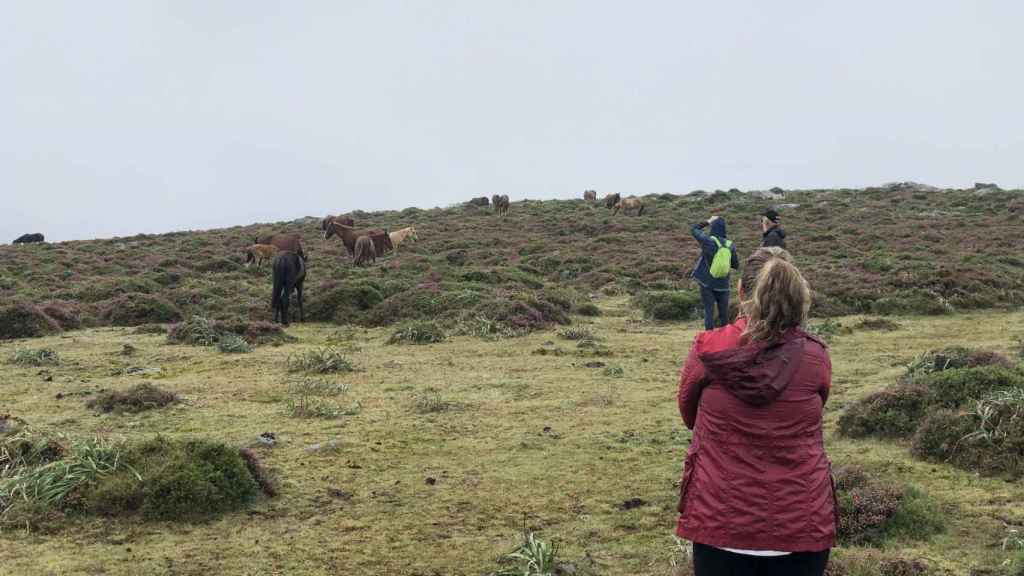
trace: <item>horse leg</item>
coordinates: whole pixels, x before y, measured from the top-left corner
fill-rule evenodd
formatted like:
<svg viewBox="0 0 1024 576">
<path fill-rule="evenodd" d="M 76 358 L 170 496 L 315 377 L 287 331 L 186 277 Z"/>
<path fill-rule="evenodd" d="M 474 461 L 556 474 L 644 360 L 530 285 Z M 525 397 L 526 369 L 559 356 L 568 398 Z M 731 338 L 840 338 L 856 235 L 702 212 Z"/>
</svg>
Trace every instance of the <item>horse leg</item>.
<svg viewBox="0 0 1024 576">
<path fill-rule="evenodd" d="M 281 323 L 286 327 L 290 325 L 289 306 L 291 294 L 287 284 L 280 300 L 281 304 L 281 316 L 282 318 Z"/>
<path fill-rule="evenodd" d="M 299 310 L 299 321 L 304 323 L 303 298 L 303 284 L 299 283 L 296 287 L 297 293 L 297 302 Z"/>
</svg>

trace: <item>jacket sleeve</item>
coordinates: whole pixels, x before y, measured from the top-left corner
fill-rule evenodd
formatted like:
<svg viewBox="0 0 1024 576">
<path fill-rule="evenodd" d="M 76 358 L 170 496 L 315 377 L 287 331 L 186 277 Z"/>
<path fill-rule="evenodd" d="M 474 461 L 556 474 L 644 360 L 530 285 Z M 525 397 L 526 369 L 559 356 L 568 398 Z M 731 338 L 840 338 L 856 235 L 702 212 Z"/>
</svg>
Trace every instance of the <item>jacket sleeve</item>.
<svg viewBox="0 0 1024 576">
<path fill-rule="evenodd" d="M 681 416 L 688 429 L 693 429 L 696 421 L 701 392 L 706 383 L 704 368 L 698 357 L 697 350 L 697 339 L 695 338 L 681 373 L 678 394 L 678 404 Z"/>
<path fill-rule="evenodd" d="M 819 391 L 822 401 L 823 406 L 826 404 L 829 396 L 832 382 L 832 367 L 830 358 L 826 349 L 825 354 L 824 363 L 825 379 L 823 385 Z"/>
<path fill-rule="evenodd" d="M 696 223 L 691 228 L 691 232 L 694 238 L 703 245 L 706 242 L 710 241 L 709 236 L 702 229 L 708 225 L 705 223 Z"/>
</svg>

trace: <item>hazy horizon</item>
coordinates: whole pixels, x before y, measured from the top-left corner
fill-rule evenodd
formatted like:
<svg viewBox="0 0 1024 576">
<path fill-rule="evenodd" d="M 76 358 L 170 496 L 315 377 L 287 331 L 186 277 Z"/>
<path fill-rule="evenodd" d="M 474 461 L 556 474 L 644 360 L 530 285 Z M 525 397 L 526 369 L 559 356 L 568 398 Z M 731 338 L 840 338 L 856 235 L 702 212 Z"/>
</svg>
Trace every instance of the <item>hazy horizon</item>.
<svg viewBox="0 0 1024 576">
<path fill-rule="evenodd" d="M 33 231 L 53 241 L 225 227 L 343 212 L 442 206 L 498 192 L 516 199 L 576 198 L 586 189 L 627 194 L 686 193 L 696 189 L 858 188 L 907 179 L 941 187 L 969 187 L 979 180 L 1019 189 L 1024 145 L 1023 82 L 1014 72 L 1024 41 L 1017 32 L 1024 5 L 997 1 L 931 1 L 838 3 L 737 1 L 727 3 L 566 1 L 501 3 L 463 1 L 419 2 L 158 2 L 124 0 L 99 3 L 10 3 L 0 27 L 0 72 L 8 89 L 0 92 L 0 244 Z"/>
</svg>

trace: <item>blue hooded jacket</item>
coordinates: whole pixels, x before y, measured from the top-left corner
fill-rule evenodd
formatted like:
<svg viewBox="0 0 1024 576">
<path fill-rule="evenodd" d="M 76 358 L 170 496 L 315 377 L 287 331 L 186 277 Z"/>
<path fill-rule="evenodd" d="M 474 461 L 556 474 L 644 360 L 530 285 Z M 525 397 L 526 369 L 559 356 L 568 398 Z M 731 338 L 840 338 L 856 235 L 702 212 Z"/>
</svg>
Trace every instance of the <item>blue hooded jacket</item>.
<svg viewBox="0 0 1024 576">
<path fill-rule="evenodd" d="M 710 237 L 715 236 L 724 244 L 727 237 L 725 219 L 717 218 L 710 224 L 710 235 L 705 233 L 703 229 L 708 224 L 702 223 L 693 225 L 691 229 L 692 234 L 701 246 L 701 256 L 691 275 L 702 287 L 717 291 L 730 291 L 730 275 L 723 278 L 713 278 L 710 273 L 710 265 L 719 246 Z M 734 243 L 731 248 L 732 255 L 731 264 L 732 269 L 739 269 L 739 263 L 735 245 Z"/>
</svg>

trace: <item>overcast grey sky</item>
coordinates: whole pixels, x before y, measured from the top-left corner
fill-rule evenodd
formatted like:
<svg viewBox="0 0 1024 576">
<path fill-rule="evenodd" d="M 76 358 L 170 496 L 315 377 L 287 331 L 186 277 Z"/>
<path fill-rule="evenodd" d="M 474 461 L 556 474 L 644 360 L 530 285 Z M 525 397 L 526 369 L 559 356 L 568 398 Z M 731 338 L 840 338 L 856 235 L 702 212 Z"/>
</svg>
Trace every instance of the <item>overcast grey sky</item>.
<svg viewBox="0 0 1024 576">
<path fill-rule="evenodd" d="M 1022 74 L 1024 3 L 1015 0 L 701 1 L 294 1 L 0 1 L 0 242 L 36 230 L 58 240 L 217 227 L 365 209 L 444 206 L 473 196 L 507 193 L 513 198 L 576 198 L 585 188 L 638 194 L 724 188 L 865 186 L 899 179 L 965 187 L 977 180 L 1024 186 L 1024 81 Z"/>
</svg>

